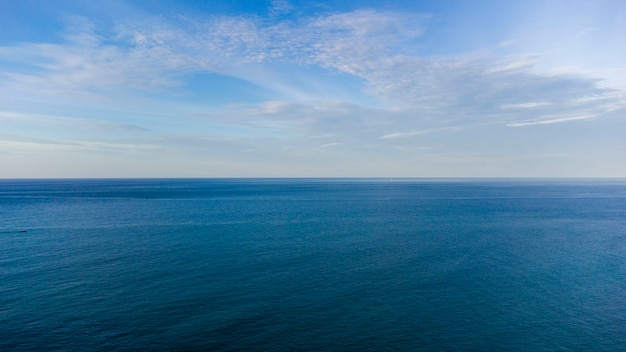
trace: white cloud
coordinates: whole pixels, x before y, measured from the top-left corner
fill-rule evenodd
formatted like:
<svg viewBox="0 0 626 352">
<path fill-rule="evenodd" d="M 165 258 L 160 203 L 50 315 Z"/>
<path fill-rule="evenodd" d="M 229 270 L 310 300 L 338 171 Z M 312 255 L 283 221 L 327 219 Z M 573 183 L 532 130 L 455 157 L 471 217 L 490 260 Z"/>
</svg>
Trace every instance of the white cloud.
<svg viewBox="0 0 626 352">
<path fill-rule="evenodd" d="M 524 56 L 515 61 L 509 62 L 501 66 L 496 67 L 488 70 L 488 73 L 496 73 L 512 71 L 516 71 L 529 68 L 536 64 L 538 61 L 536 57 L 532 56 Z"/>
<path fill-rule="evenodd" d="M 327 143 L 320 146 L 319 148 L 322 149 L 328 148 L 335 147 L 341 144 L 342 143 L 336 142 L 330 142 L 332 143 Z"/>
<path fill-rule="evenodd" d="M 552 103 L 548 102 L 530 102 L 528 103 L 510 104 L 506 104 L 501 106 L 502 109 L 530 109 L 540 107 L 544 107 L 552 105 Z"/>
<path fill-rule="evenodd" d="M 586 120 L 595 118 L 597 116 L 591 115 L 579 115 L 577 116 L 567 116 L 563 117 L 551 118 L 543 120 L 539 120 L 525 121 L 507 124 L 508 127 L 522 127 L 536 125 L 553 124 L 558 123 L 575 121 L 580 120 Z"/>
<path fill-rule="evenodd" d="M 378 138 L 382 139 L 396 139 L 413 137 L 428 134 L 444 132 L 449 131 L 447 132 L 458 130 L 458 127 L 444 127 L 442 128 L 433 128 L 421 130 L 417 130 L 402 132 L 388 133 L 383 135 Z"/>
<path fill-rule="evenodd" d="M 294 6 L 290 4 L 287 0 L 271 0 L 270 3 L 269 15 L 272 17 L 280 16 L 288 13 L 294 10 Z"/>
<path fill-rule="evenodd" d="M 0 150 L 4 149 L 13 153 L 22 152 L 42 151 L 49 152 L 61 151 L 66 152 L 85 152 L 94 151 L 111 153 L 146 152 L 152 152 L 161 148 L 155 144 L 128 143 L 120 142 L 115 143 L 113 142 L 89 140 L 62 140 L 35 138 L 25 136 L 5 135 L 0 135 Z"/>
<path fill-rule="evenodd" d="M 412 131 L 410 132 L 406 132 L 388 133 L 378 138 L 383 139 L 394 139 L 401 138 L 412 137 L 425 134 L 429 132 L 427 131 Z"/>
<path fill-rule="evenodd" d="M 574 109 L 568 102 L 592 96 L 605 96 L 609 91 L 598 88 L 596 80 L 570 74 L 553 75 L 534 73 L 529 70 L 542 58 L 536 55 L 521 55 L 503 59 L 498 59 L 483 55 L 436 57 L 421 57 L 407 50 L 406 43 L 417 40 L 423 35 L 427 16 L 369 10 L 359 10 L 351 12 L 328 14 L 296 20 L 264 21 L 260 18 L 240 16 L 217 16 L 201 19 L 153 19 L 115 25 L 113 37 L 105 37 L 94 24 L 83 18 L 73 18 L 67 36 L 69 42 L 62 44 L 25 44 L 0 48 L 0 57 L 7 59 L 25 59 L 36 71 L 5 71 L 6 84 L 14 89 L 45 94 L 119 94 L 120 90 L 151 90 L 182 85 L 185 74 L 196 72 L 213 72 L 263 82 L 255 78 L 254 69 L 241 70 L 245 65 L 278 62 L 297 65 L 317 65 L 359 77 L 365 81 L 364 91 L 391 109 L 410 109 L 419 113 L 423 118 L 470 119 L 497 115 L 501 109 L 528 109 L 533 108 Z M 287 80 L 282 88 L 274 82 L 267 85 L 300 99 L 316 99 L 313 95 L 291 88 Z M 595 111 L 587 111 L 599 115 L 605 111 L 598 105 Z M 273 4 L 278 8 L 286 8 L 286 2 Z M 520 118 L 514 114 L 504 118 L 515 119 Z M 274 79 L 282 73 L 273 71 Z"/>
<path fill-rule="evenodd" d="M 65 16 L 66 29 L 64 37 L 68 42 L 73 43 L 79 46 L 94 47 L 101 44 L 101 38 L 95 31 L 96 29 L 94 24 L 85 17 L 77 16 Z"/>
<path fill-rule="evenodd" d="M 255 62 L 279 61 L 303 64 L 319 64 L 340 69 L 343 56 L 382 55 L 382 50 L 404 39 L 419 36 L 422 32 L 414 16 L 390 13 L 379 13 L 369 10 L 309 18 L 294 22 L 288 20 L 268 23 L 254 17 L 216 16 L 205 19 L 194 19 L 186 18 L 177 20 L 149 19 L 143 21 L 120 23 L 115 26 L 112 35 L 99 34 L 96 25 L 85 18 L 73 17 L 68 20 L 67 43 L 59 44 L 23 44 L 0 48 L 0 57 L 17 60 L 27 59 L 27 63 L 40 69 L 35 73 L 4 72 L 14 81 L 28 87 L 43 86 L 58 90 L 113 87 L 151 88 L 176 84 L 178 75 L 193 71 L 228 72 L 238 65 Z"/>
<path fill-rule="evenodd" d="M 27 113 L 8 111 L 0 111 L 0 122 L 9 123 L 30 124 L 40 126 L 66 128 L 74 127 L 91 130 L 102 131 L 112 130 L 115 131 L 132 131 L 136 132 L 147 131 L 148 129 L 131 124 L 105 120 L 99 120 L 52 115 Z"/>
</svg>

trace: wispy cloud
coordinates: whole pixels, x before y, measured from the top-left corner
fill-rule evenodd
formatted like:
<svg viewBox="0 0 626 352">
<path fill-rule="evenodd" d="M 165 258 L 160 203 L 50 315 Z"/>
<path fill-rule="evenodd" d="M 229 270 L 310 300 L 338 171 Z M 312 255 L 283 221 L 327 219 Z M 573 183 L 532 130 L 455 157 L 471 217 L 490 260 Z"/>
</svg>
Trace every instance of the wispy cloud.
<svg viewBox="0 0 626 352">
<path fill-rule="evenodd" d="M 541 107 L 545 107 L 553 104 L 549 102 L 528 102 L 530 103 L 509 104 L 502 105 L 501 108 L 506 109 L 529 109 Z"/>
<path fill-rule="evenodd" d="M 167 150 L 202 155 L 214 150 L 222 151 L 223 159 L 252 160 L 275 157 L 301 159 L 301 155 L 330 154 L 352 150 L 354 155 L 368 153 L 386 155 L 402 149 L 407 156 L 422 148 L 465 148 L 463 137 L 438 140 L 438 133 L 455 129 L 469 131 L 476 126 L 520 133 L 525 130 L 504 128 L 554 124 L 580 120 L 602 120 L 608 113 L 615 115 L 626 108 L 626 96 L 621 88 L 600 80 L 598 71 L 574 69 L 556 72 L 553 66 L 546 69 L 544 52 L 518 52 L 524 40 L 517 39 L 492 44 L 493 51 L 477 51 L 435 55 L 423 52 L 431 26 L 437 25 L 437 19 L 428 14 L 371 9 L 303 15 L 287 1 L 268 1 L 267 17 L 248 15 L 165 16 L 95 21 L 84 17 L 67 17 L 62 41 L 51 43 L 15 43 L 0 47 L 0 100 L 5 111 L 0 113 L 0 123 L 23 132 L 28 124 L 58 130 L 80 130 L 74 134 L 58 132 L 52 140 L 94 150 Z M 193 79 L 205 74 L 239 79 L 263 90 L 262 99 L 207 103 L 200 98 L 181 99 Z M 109 118 L 103 113 L 82 115 L 78 105 L 88 99 L 99 99 L 91 112 L 116 104 L 122 111 Z M 101 132 L 92 144 L 87 143 L 86 133 Z M 51 106 L 69 113 L 40 113 Z M 48 98 L 49 104 L 32 110 L 27 103 L 39 104 Z M 158 122 L 153 117 L 162 108 L 168 112 Z M 134 119 L 130 110 L 142 112 L 145 119 Z M 122 131 L 129 139 L 118 138 Z"/>
<path fill-rule="evenodd" d="M 286 14 L 294 10 L 294 6 L 289 3 L 289 1 L 285 0 L 271 0 L 270 3 L 269 16 L 274 17 Z"/>
<path fill-rule="evenodd" d="M 523 122 L 511 123 L 507 124 L 508 127 L 522 127 L 536 125 L 552 124 L 566 122 L 581 120 L 586 120 L 595 118 L 595 115 L 579 115 L 577 116 L 571 116 L 554 118 L 542 120 L 522 121 Z"/>
<path fill-rule="evenodd" d="M 61 140 L 56 139 L 34 138 L 28 136 L 0 134 L 0 149 L 11 150 L 15 152 L 20 151 L 33 151 L 40 150 L 48 152 L 59 151 L 69 151 L 82 152 L 95 151 L 111 153 L 142 152 L 152 152 L 161 148 L 154 144 L 143 144 L 123 142 L 119 142 L 115 143 L 106 141 L 86 140 L 69 140 L 65 139 Z"/>
<path fill-rule="evenodd" d="M 320 146 L 319 148 L 322 149 L 335 147 L 341 144 L 342 143 L 336 142 L 330 142 L 332 143 L 327 143 Z"/>
<path fill-rule="evenodd" d="M 428 133 L 428 131 L 409 131 L 411 132 L 406 132 L 388 133 L 378 138 L 383 139 L 391 139 L 404 138 L 417 136 L 422 135 Z"/>
<path fill-rule="evenodd" d="M 490 69 L 486 72 L 492 73 L 496 73 L 513 71 L 517 71 L 529 68 L 536 64 L 539 60 L 534 56 L 525 56 L 518 59 Z"/>
<path fill-rule="evenodd" d="M 84 18 L 73 18 L 64 44 L 24 44 L 0 48 L 0 57 L 26 59 L 28 64 L 37 68 L 36 72 L 4 71 L 5 84 L 26 91 L 61 94 L 74 94 L 87 91 L 98 93 L 132 89 L 147 90 L 183 85 L 185 75 L 195 72 L 213 72 L 247 79 L 245 71 L 237 68 L 250 64 L 278 62 L 297 65 L 313 65 L 359 77 L 365 81 L 364 91 L 391 109 L 413 109 L 429 116 L 492 115 L 502 108 L 509 109 L 535 108 L 552 106 L 556 109 L 568 109 L 567 101 L 605 95 L 609 91 L 599 88 L 595 79 L 571 75 L 543 75 L 529 71 L 541 58 L 536 55 L 525 55 L 497 60 L 486 56 L 421 57 L 406 50 L 406 43 L 418 39 L 425 31 L 428 16 L 369 10 L 358 10 L 354 12 L 325 14 L 301 19 L 266 22 L 259 18 L 240 16 L 216 16 L 208 18 L 151 19 L 141 22 L 116 24 L 112 35 L 99 34 L 97 26 Z M 287 8 L 286 3 L 277 2 L 274 7 Z"/>
<path fill-rule="evenodd" d="M 62 128 L 75 127 L 85 129 L 100 131 L 131 131 L 135 132 L 148 131 L 149 129 L 126 123 L 104 120 L 85 119 L 54 115 L 39 114 L 5 111 L 0 111 L 0 122 L 10 122 L 24 124 L 32 124 L 40 126 L 57 126 Z"/>
<path fill-rule="evenodd" d="M 419 130 L 408 131 L 402 132 L 388 133 L 381 136 L 380 139 L 396 139 L 413 137 L 423 135 L 443 132 L 448 131 L 448 132 L 452 131 L 456 131 L 460 128 L 456 127 L 445 127 L 441 128 L 434 128 Z"/>
</svg>

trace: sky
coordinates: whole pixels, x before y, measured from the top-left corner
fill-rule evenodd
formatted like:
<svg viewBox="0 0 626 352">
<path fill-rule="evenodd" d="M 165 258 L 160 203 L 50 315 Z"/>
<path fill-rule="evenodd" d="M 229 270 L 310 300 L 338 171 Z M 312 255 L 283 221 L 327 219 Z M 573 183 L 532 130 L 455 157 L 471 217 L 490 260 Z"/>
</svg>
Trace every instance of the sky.
<svg viewBox="0 0 626 352">
<path fill-rule="evenodd" d="M 0 178 L 147 177 L 626 177 L 626 5 L 623 0 L 413 1 L 227 1 L 223 0 L 161 1 L 0 0 Z"/>
</svg>

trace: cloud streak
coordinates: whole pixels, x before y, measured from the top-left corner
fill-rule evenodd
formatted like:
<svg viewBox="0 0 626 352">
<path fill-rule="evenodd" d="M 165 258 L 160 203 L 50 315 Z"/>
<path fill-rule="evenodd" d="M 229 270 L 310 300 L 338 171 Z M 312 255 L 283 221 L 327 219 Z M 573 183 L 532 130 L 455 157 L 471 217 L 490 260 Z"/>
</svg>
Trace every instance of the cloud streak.
<svg viewBox="0 0 626 352">
<path fill-rule="evenodd" d="M 148 131 L 149 129 L 126 123 L 122 123 L 106 120 L 83 119 L 61 116 L 4 111 L 0 111 L 0 122 L 8 122 L 24 124 L 31 124 L 41 126 L 56 126 L 64 128 L 73 127 L 84 129 L 99 131 L 124 131 L 137 132 Z"/>
<path fill-rule="evenodd" d="M 558 123 L 568 122 L 582 120 L 586 120 L 595 118 L 595 115 L 578 115 L 580 116 L 575 116 L 561 117 L 542 120 L 525 121 L 521 122 L 507 124 L 508 127 L 521 127 L 537 125 L 553 124 Z"/>
</svg>

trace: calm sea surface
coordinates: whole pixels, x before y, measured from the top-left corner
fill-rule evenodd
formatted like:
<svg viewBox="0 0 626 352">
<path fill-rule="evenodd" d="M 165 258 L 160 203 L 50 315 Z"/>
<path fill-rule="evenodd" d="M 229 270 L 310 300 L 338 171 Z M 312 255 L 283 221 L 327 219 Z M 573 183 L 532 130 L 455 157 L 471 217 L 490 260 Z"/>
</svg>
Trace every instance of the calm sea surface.
<svg viewBox="0 0 626 352">
<path fill-rule="evenodd" d="M 626 351 L 626 180 L 617 180 L 323 180 L 210 180 L 0 180 L 0 351 L 485 351 Z"/>
</svg>

